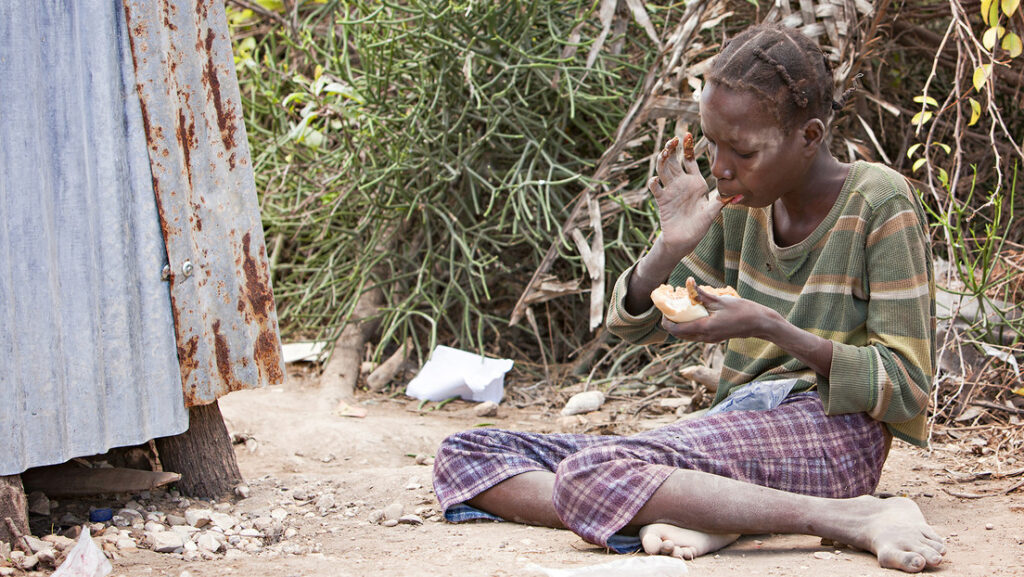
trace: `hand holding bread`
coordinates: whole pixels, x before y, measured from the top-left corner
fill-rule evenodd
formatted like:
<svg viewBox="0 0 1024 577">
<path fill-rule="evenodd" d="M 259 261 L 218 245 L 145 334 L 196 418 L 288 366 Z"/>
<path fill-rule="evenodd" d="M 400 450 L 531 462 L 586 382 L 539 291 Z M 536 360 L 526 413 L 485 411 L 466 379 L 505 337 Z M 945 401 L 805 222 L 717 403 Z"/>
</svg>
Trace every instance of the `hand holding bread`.
<svg viewBox="0 0 1024 577">
<path fill-rule="evenodd" d="M 651 293 L 651 298 L 657 308 L 670 320 L 677 323 L 685 323 L 709 316 L 709 312 L 699 300 L 695 280 L 691 277 L 687 279 L 685 287 L 674 287 L 664 284 L 660 286 Z M 701 290 L 719 296 L 727 296 L 740 297 L 733 287 L 717 288 L 706 286 L 701 286 Z"/>
</svg>

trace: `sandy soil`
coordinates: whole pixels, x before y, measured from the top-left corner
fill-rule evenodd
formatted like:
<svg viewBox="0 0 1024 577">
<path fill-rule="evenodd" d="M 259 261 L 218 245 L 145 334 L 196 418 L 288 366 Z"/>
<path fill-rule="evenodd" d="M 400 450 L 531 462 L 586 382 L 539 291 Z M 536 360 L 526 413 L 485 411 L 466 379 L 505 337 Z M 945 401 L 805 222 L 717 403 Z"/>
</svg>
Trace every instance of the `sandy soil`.
<svg viewBox="0 0 1024 577">
<path fill-rule="evenodd" d="M 290 502 L 295 513 L 286 522 L 298 532 L 290 538 L 300 551 L 295 554 L 261 555 L 187 562 L 179 556 L 142 550 L 117 559 L 114 575 L 221 576 L 225 575 L 336 576 L 383 575 L 494 576 L 533 575 L 530 564 L 563 569 L 604 563 L 617 559 L 568 532 L 505 523 L 445 524 L 435 515 L 423 524 L 386 527 L 369 522 L 372 511 L 400 501 L 407 512 L 438 508 L 430 489 L 430 465 L 416 464 L 415 455 L 432 455 L 439 442 L 450 433 L 487 422 L 503 427 L 542 431 L 560 431 L 565 425 L 553 410 L 501 408 L 498 417 L 483 419 L 471 415 L 469 403 L 453 402 L 436 411 L 419 411 L 419 403 L 397 394 L 393 398 L 361 396 L 359 402 L 368 410 L 365 418 L 338 417 L 320 401 L 323 396 L 316 384 L 293 379 L 289 385 L 230 394 L 219 401 L 230 432 L 253 440 L 236 446 L 239 463 L 252 495 L 235 503 L 235 512 L 264 511 Z M 929 453 L 896 443 L 885 469 L 879 491 L 911 496 L 938 531 L 947 537 L 949 552 L 937 575 L 974 576 L 1024 576 L 1024 488 L 1003 494 L 1022 480 L 1021 475 L 953 483 L 961 474 L 983 470 L 1008 471 L 1024 467 L 1024 456 L 1015 464 L 995 455 L 964 458 L 972 443 L 968 430 L 956 444 L 936 442 Z M 899 573 L 879 568 L 871 554 L 822 546 L 818 538 L 792 535 L 751 535 L 715 555 L 687 562 L 691 575 L 830 575 L 834 577 L 892 575 Z M 291 494 L 299 490 L 312 493 L 333 492 L 338 506 L 322 516 L 311 504 L 296 503 Z M 586 420 L 594 423 L 616 408 L 612 402 Z M 985 496 L 981 498 L 957 498 L 947 492 Z"/>
</svg>

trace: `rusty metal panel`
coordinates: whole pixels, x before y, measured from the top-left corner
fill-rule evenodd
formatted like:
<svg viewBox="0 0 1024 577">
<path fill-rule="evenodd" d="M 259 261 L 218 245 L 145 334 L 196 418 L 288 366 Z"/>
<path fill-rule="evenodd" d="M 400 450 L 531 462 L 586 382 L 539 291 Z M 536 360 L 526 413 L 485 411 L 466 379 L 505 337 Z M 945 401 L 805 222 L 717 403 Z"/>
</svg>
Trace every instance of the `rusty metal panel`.
<svg viewBox="0 0 1024 577">
<path fill-rule="evenodd" d="M 270 285 L 269 268 L 223 2 L 219 0 L 123 0 L 136 82 L 148 146 L 153 183 L 169 261 L 169 278 L 179 360 L 186 405 L 207 404 L 229 391 L 283 382 L 284 372 L 276 310 Z"/>
<path fill-rule="evenodd" d="M 0 2 L 0 475 L 16 474 L 29 469 L 185 431 L 188 425 L 178 368 L 169 294 L 159 275 L 166 258 L 150 176 L 149 160 L 121 6 L 106 1 L 66 2 L 35 0 L 28 2 Z"/>
</svg>

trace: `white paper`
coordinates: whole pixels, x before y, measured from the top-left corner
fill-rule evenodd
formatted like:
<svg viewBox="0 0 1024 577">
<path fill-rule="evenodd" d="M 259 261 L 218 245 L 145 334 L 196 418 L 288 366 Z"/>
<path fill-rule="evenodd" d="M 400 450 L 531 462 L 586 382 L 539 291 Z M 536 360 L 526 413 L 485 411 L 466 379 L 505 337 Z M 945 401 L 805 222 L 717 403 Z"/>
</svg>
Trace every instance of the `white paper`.
<svg viewBox="0 0 1024 577">
<path fill-rule="evenodd" d="M 472 401 L 500 403 L 503 396 L 504 376 L 513 366 L 513 361 L 509 359 L 494 359 L 446 346 L 437 346 L 418 374 L 407 386 L 406 394 L 417 399 L 432 401 L 440 401 L 456 396 Z"/>
</svg>

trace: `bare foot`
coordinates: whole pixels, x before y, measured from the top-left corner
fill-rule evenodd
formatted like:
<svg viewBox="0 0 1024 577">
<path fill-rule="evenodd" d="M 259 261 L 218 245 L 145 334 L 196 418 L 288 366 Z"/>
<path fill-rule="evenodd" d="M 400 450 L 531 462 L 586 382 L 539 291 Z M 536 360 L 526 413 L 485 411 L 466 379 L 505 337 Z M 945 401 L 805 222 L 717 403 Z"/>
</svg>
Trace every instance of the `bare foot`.
<svg viewBox="0 0 1024 577">
<path fill-rule="evenodd" d="M 640 528 L 639 535 L 645 552 L 652 555 L 666 555 L 684 559 L 692 559 L 720 549 L 738 540 L 739 534 L 714 534 L 686 529 L 671 524 L 655 523 Z"/>
<path fill-rule="evenodd" d="M 881 567 L 902 570 L 908 572 L 918 572 L 940 564 L 945 553 L 944 541 L 926 522 L 916 503 L 906 498 L 879 499 L 867 496 L 857 498 L 865 508 L 864 524 L 852 529 L 854 545 L 874 552 Z"/>
</svg>

